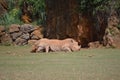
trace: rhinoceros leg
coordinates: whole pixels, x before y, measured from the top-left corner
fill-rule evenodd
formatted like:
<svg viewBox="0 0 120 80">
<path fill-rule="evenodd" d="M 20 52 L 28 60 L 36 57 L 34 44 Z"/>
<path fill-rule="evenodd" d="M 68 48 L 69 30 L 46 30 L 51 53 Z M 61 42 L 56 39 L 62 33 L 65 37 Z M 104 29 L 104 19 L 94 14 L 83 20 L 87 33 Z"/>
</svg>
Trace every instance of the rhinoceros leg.
<svg viewBox="0 0 120 80">
<path fill-rule="evenodd" d="M 49 46 L 46 46 L 45 48 L 45 52 L 48 53 L 49 51 Z"/>
<path fill-rule="evenodd" d="M 68 47 L 63 47 L 63 51 L 68 52 L 72 52 L 70 48 Z"/>
<path fill-rule="evenodd" d="M 37 52 L 43 51 L 45 49 L 42 47 L 40 45 L 36 51 Z"/>
</svg>

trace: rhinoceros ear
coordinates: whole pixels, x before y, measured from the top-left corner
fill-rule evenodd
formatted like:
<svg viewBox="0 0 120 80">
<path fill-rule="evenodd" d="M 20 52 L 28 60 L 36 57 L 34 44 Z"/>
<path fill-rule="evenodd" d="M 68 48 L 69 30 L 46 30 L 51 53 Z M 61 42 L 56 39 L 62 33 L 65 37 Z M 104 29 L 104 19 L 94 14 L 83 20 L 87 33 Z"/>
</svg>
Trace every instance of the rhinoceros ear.
<svg viewBox="0 0 120 80">
<path fill-rule="evenodd" d="M 72 43 L 74 43 L 74 40 L 71 40 Z"/>
</svg>

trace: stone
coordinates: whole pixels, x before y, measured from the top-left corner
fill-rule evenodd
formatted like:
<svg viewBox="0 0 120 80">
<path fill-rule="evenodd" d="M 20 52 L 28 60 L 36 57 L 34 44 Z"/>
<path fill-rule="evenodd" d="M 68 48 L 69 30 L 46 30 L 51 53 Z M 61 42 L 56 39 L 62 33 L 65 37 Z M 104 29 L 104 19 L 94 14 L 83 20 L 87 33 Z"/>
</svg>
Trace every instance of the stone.
<svg viewBox="0 0 120 80">
<path fill-rule="evenodd" d="M 9 33 L 18 32 L 19 32 L 20 28 L 19 30 L 20 26 L 21 25 L 16 24 L 12 24 L 9 28 Z"/>
<path fill-rule="evenodd" d="M 4 35 L 5 34 L 5 30 L 4 26 L 0 26 L 0 36 Z"/>
<path fill-rule="evenodd" d="M 10 36 L 11 36 L 13 40 L 15 40 L 22 35 L 22 32 L 14 32 L 16 33 L 11 33 Z"/>
<path fill-rule="evenodd" d="M 12 39 L 9 34 L 6 33 L 0 37 L 0 42 L 3 44 L 12 44 Z"/>
<path fill-rule="evenodd" d="M 113 38 L 111 34 L 105 34 L 103 38 L 103 45 L 107 47 L 115 47 Z"/>
<path fill-rule="evenodd" d="M 108 26 L 105 31 L 105 33 L 103 39 L 103 45 L 106 47 L 112 47 L 116 48 L 119 47 L 120 43 L 118 42 L 120 42 L 120 38 L 118 37 L 120 37 L 119 34 L 120 36 L 120 32 L 118 28 L 117 27 L 119 24 L 119 19 L 117 14 L 116 11 L 112 11 L 114 12 L 111 12 L 111 14 L 109 18 L 108 19 Z"/>
<path fill-rule="evenodd" d="M 26 45 L 28 43 L 26 39 L 18 38 L 15 40 L 15 44 L 21 46 L 22 45 Z"/>
<path fill-rule="evenodd" d="M 4 26 L 0 26 L 0 32 L 4 32 L 5 30 Z"/>
<path fill-rule="evenodd" d="M 20 38 L 28 40 L 29 38 L 30 40 L 30 36 L 29 33 L 23 33 L 20 37 Z"/>
<path fill-rule="evenodd" d="M 101 45 L 99 41 L 94 41 L 96 42 L 89 42 L 88 45 L 89 48 L 97 48 L 101 47 Z"/>
<path fill-rule="evenodd" d="M 28 24 L 23 24 L 22 26 L 21 24 L 20 31 L 22 31 L 24 33 L 32 33 L 30 32 L 34 31 L 34 27 L 32 25 Z"/>
<path fill-rule="evenodd" d="M 113 37 L 113 39 L 115 48 L 119 48 L 120 50 L 120 34 Z"/>
<path fill-rule="evenodd" d="M 31 39 L 33 39 L 37 40 L 43 38 L 42 29 L 39 27 L 35 28 L 35 29 L 31 34 Z"/>
</svg>

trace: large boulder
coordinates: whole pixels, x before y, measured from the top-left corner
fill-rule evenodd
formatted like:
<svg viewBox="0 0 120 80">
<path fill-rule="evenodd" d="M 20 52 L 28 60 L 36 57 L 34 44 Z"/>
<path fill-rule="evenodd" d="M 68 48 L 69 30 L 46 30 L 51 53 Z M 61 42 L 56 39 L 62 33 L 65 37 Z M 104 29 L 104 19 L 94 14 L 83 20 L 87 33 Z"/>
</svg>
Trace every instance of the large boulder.
<svg viewBox="0 0 120 80">
<path fill-rule="evenodd" d="M 113 37 L 114 44 L 114 47 L 119 48 L 120 50 L 120 34 Z"/>
<path fill-rule="evenodd" d="M 17 45 L 21 45 L 19 46 L 23 45 L 26 45 L 28 43 L 26 39 L 18 38 L 17 38 L 14 43 Z"/>
<path fill-rule="evenodd" d="M 28 33 L 24 33 L 19 37 L 26 40 L 29 40 L 30 38 L 30 34 Z"/>
<path fill-rule="evenodd" d="M 31 34 L 31 39 L 35 40 L 39 40 L 39 39 L 43 38 L 42 29 L 43 28 L 37 27 L 35 29 Z"/>
<path fill-rule="evenodd" d="M 5 45 L 12 44 L 12 39 L 9 34 L 6 33 L 0 37 L 0 43 L 5 44 Z"/>
<path fill-rule="evenodd" d="M 5 30 L 4 26 L 0 26 L 0 36 L 4 35 L 5 34 Z"/>
<path fill-rule="evenodd" d="M 96 42 L 89 42 L 88 45 L 89 48 L 101 48 L 102 47 L 102 43 L 101 45 L 99 41 L 94 41 Z"/>
<path fill-rule="evenodd" d="M 27 33 L 23 33 L 22 35 L 18 37 L 16 36 L 17 37 L 14 42 L 16 45 L 26 45 L 27 44 L 29 39 L 30 39 L 30 35 Z M 15 37 L 15 36 L 14 35 L 14 37 Z"/>
<path fill-rule="evenodd" d="M 9 28 L 9 33 L 19 32 L 20 28 L 20 25 L 16 24 L 12 24 Z"/>
<path fill-rule="evenodd" d="M 12 39 L 15 40 L 23 34 L 22 32 L 15 32 L 10 34 Z"/>
<path fill-rule="evenodd" d="M 114 47 L 119 48 L 120 42 L 119 44 L 120 40 L 120 37 L 119 39 L 120 35 L 120 32 L 118 28 L 116 27 L 118 26 L 120 22 L 117 14 L 114 10 L 112 13 L 111 11 L 111 14 L 109 18 L 108 19 L 108 26 L 105 31 L 104 37 L 103 38 L 103 42 L 104 46 L 109 47 Z"/>
<path fill-rule="evenodd" d="M 0 26 L 0 32 L 4 32 L 5 30 L 4 26 Z"/>
<path fill-rule="evenodd" d="M 32 25 L 28 24 L 23 24 L 22 26 L 21 24 L 20 31 L 22 31 L 24 33 L 32 33 L 30 32 L 34 31 L 34 27 Z"/>
</svg>

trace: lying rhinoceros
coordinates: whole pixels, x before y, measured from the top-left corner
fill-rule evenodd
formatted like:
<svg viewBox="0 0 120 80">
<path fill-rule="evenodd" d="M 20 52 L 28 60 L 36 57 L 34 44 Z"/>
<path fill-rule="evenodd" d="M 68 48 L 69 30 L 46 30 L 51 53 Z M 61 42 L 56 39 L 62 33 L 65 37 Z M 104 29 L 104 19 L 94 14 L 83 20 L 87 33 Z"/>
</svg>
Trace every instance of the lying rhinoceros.
<svg viewBox="0 0 120 80">
<path fill-rule="evenodd" d="M 77 42 L 73 39 L 70 38 L 62 40 L 54 39 L 48 39 L 44 38 L 42 39 L 41 39 L 35 42 L 35 43 L 32 48 L 32 51 L 30 52 L 36 52 L 43 51 L 47 52 L 52 51 L 54 52 L 59 51 L 67 51 L 71 52 L 72 51 L 76 51 L 80 50 L 81 46 L 78 45 L 78 42 Z"/>
</svg>

